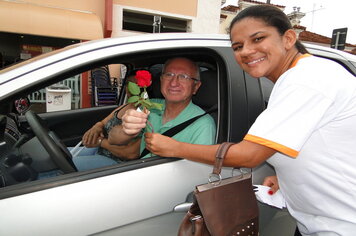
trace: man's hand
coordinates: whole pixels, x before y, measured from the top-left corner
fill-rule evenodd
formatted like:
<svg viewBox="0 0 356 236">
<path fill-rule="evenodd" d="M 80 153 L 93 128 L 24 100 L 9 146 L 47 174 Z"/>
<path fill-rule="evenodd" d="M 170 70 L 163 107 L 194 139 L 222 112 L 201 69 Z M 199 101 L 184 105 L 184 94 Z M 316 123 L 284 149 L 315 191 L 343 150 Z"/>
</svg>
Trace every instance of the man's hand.
<svg viewBox="0 0 356 236">
<path fill-rule="evenodd" d="M 177 141 L 172 138 L 156 133 L 151 133 L 147 132 L 146 134 L 145 132 L 145 137 L 146 147 L 150 152 L 162 157 L 178 157 L 176 153 L 178 152 L 176 152 L 179 148 L 179 144 L 181 143 Z"/>
<path fill-rule="evenodd" d="M 148 119 L 148 114 L 144 112 L 140 112 L 133 109 L 128 109 L 125 113 L 122 118 L 122 129 L 125 134 L 131 136 L 135 136 L 139 134 L 142 129 L 146 127 L 147 117 Z"/>
</svg>

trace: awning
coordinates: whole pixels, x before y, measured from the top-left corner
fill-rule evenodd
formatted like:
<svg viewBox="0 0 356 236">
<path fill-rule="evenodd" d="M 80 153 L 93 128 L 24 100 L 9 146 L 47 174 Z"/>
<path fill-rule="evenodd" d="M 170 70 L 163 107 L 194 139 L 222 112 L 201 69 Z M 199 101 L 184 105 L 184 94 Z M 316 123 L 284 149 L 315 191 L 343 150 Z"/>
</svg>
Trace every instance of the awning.
<svg viewBox="0 0 356 236">
<path fill-rule="evenodd" d="M 86 40 L 90 40 L 103 38 L 103 27 L 100 18 L 95 14 L 90 12 L 73 10 L 40 5 L 18 1 L 8 1 L 0 0 L 0 31 L 23 34 L 39 35 L 44 36 L 65 38 Z"/>
</svg>

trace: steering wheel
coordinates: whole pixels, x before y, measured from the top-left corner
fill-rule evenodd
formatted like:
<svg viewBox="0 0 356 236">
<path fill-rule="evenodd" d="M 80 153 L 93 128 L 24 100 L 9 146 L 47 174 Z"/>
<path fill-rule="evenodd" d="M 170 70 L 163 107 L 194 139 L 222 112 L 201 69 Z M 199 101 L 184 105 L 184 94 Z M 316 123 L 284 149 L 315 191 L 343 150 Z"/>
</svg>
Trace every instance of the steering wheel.
<svg viewBox="0 0 356 236">
<path fill-rule="evenodd" d="M 32 111 L 28 110 L 25 114 L 26 119 L 29 125 L 36 136 L 40 142 L 49 154 L 52 159 L 59 169 L 66 173 L 76 172 L 77 170 L 72 160 L 72 157 L 66 146 L 64 144 L 55 134 L 54 132 L 50 131 L 42 118 Z"/>
</svg>

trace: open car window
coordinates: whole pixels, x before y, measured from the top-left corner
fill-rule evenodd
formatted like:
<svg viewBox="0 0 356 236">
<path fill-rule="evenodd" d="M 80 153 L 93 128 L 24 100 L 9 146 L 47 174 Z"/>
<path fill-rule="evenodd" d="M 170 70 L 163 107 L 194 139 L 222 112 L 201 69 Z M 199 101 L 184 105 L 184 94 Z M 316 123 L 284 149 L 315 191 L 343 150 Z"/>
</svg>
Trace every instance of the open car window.
<svg viewBox="0 0 356 236">
<path fill-rule="evenodd" d="M 54 134 L 56 143 L 60 143 L 59 151 L 66 153 L 65 148 L 72 148 L 79 144 L 84 133 L 88 130 L 97 122 L 103 119 L 117 107 L 123 104 L 127 101 L 125 86 L 127 75 L 134 70 L 143 69 L 150 71 L 153 82 L 148 91 L 150 98 L 164 98 L 160 92 L 160 77 L 165 59 L 176 56 L 187 56 L 198 62 L 201 73 L 202 85 L 197 95 L 193 96 L 193 102 L 206 111 L 216 105 L 216 110 L 211 114 L 219 131 L 220 119 L 227 119 L 219 116 L 219 65 L 222 71 L 226 71 L 225 67 L 207 52 L 205 56 L 192 51 L 185 53 L 180 52 L 179 54 L 175 51 L 163 53 L 144 53 L 115 58 L 103 61 L 98 61 L 90 65 L 85 65 L 67 70 L 43 82 L 41 86 L 37 85 L 27 93 L 14 97 L 14 101 L 25 98 L 29 100 L 28 109 L 14 106 L 8 119 L 14 124 L 9 126 L 7 134 L 9 141 L 2 161 L 13 162 L 11 174 L 6 166 L 2 171 L 4 178 L 8 179 L 2 187 L 11 187 L 18 184 L 31 186 L 25 191 L 32 191 L 33 187 L 48 181 L 57 184 L 69 183 L 79 181 L 76 176 L 86 174 L 87 178 L 138 169 L 150 165 L 156 165 L 177 160 L 154 156 L 144 160 L 133 160 L 118 164 L 114 166 L 101 167 L 81 173 L 74 171 L 63 171 L 60 167 L 33 132 L 24 113 L 29 110 L 38 115 L 46 128 Z M 8 155 L 17 156 L 14 160 L 8 161 Z M 63 176 L 73 176 L 68 179 Z M 225 135 L 221 133 L 220 138 Z"/>
</svg>

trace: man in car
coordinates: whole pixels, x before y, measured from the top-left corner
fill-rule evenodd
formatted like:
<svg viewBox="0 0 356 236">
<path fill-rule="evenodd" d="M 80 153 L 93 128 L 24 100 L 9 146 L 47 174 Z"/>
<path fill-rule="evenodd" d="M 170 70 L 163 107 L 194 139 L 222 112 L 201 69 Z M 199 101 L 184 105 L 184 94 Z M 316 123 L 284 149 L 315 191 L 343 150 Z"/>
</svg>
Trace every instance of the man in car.
<svg viewBox="0 0 356 236">
<path fill-rule="evenodd" d="M 198 64 L 189 59 L 185 58 L 174 58 L 167 61 L 164 66 L 160 79 L 161 87 L 161 93 L 165 99 L 151 99 L 152 102 L 163 104 L 163 110 L 154 109 L 148 112 L 142 112 L 134 109 L 130 109 L 126 111 L 122 118 L 122 124 L 114 127 L 110 131 L 108 140 L 110 144 L 124 145 L 130 142 L 134 139 L 141 138 L 140 153 L 142 158 L 148 157 L 150 153 L 143 152 L 146 145 L 143 136 L 146 126 L 149 124 L 151 132 L 162 133 L 194 117 L 204 114 L 204 110 L 192 103 L 192 96 L 196 94 L 201 84 Z M 209 145 L 215 142 L 216 127 L 213 118 L 209 115 L 204 115 L 195 121 L 187 127 L 172 137 L 178 141 L 199 144 Z"/>
</svg>

